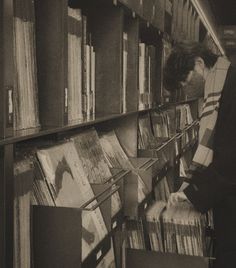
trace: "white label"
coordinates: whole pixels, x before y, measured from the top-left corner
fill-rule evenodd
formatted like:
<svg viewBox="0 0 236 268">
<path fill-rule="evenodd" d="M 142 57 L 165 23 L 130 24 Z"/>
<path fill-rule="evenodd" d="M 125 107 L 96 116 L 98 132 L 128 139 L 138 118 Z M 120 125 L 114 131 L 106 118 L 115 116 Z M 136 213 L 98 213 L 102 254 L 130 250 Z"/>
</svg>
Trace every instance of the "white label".
<svg viewBox="0 0 236 268">
<path fill-rule="evenodd" d="M 112 226 L 112 227 L 114 230 L 117 226 L 117 221 L 115 221 Z"/>
<path fill-rule="evenodd" d="M 65 88 L 65 108 L 69 107 L 68 106 L 68 90 L 69 89 Z"/>
<path fill-rule="evenodd" d="M 153 5 L 152 12 L 153 19 L 155 17 L 156 11 L 155 12 L 156 8 L 155 5 Z"/>
<path fill-rule="evenodd" d="M 96 259 L 98 260 L 102 255 L 102 251 L 100 250 L 96 255 Z"/>
<path fill-rule="evenodd" d="M 8 92 L 8 105 L 9 109 L 8 107 L 9 111 L 9 114 L 12 114 L 13 112 L 13 99 L 12 95 L 13 93 L 12 89 L 9 89 Z"/>
<path fill-rule="evenodd" d="M 145 210 L 147 207 L 147 203 L 145 203 L 144 208 Z"/>
</svg>

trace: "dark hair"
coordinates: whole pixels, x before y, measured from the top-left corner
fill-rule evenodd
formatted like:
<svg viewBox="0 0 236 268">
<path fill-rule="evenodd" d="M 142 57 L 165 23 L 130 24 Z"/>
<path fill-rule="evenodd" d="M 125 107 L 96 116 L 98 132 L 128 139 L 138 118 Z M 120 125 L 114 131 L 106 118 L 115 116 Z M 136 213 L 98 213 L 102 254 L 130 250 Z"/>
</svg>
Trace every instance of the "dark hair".
<svg viewBox="0 0 236 268">
<path fill-rule="evenodd" d="M 164 70 L 164 85 L 167 90 L 172 91 L 177 89 L 181 87 L 180 83 L 185 81 L 190 71 L 194 70 L 195 60 L 196 57 L 201 57 L 204 61 L 205 65 L 209 68 L 213 67 L 217 60 L 218 55 L 214 54 L 210 49 L 203 45 L 199 43 L 193 42 L 182 42 L 177 44 L 176 44 L 166 62 Z"/>
</svg>

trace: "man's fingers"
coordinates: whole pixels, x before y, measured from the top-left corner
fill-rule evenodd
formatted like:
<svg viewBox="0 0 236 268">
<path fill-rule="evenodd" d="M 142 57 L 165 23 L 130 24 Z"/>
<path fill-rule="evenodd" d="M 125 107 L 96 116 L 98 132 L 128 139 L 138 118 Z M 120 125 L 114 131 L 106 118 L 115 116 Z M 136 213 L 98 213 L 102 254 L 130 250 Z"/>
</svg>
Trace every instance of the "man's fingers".
<svg viewBox="0 0 236 268">
<path fill-rule="evenodd" d="M 167 206 L 168 209 L 171 206 L 175 205 L 180 202 L 182 202 L 186 200 L 187 200 L 187 199 L 184 193 L 182 192 L 175 192 L 177 193 L 172 193 L 169 198 Z"/>
</svg>

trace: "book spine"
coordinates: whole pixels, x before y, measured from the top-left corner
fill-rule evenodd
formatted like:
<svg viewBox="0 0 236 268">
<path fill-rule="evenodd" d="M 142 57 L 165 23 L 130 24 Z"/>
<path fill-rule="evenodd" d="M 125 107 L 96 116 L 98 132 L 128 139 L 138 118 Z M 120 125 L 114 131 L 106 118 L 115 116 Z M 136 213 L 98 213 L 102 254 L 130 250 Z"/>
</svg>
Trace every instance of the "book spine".
<svg viewBox="0 0 236 268">
<path fill-rule="evenodd" d="M 68 115 L 69 121 L 80 119 L 83 117 L 82 114 L 82 14 L 80 9 L 76 9 L 68 8 Z"/>
<path fill-rule="evenodd" d="M 39 90 L 39 102 L 41 123 L 45 126 L 62 126 L 68 123 L 68 109 L 67 105 L 68 75 L 68 10 L 67 1 L 63 0 L 59 0 L 54 3 L 54 2 L 43 0 L 35 0 L 36 32 L 37 69 Z"/>
<path fill-rule="evenodd" d="M 1 39 L 0 46 L 0 56 L 1 68 L 5 71 L 1 71 L 0 80 L 0 93 L 1 97 L 0 102 L 0 137 L 3 138 L 7 137 L 12 136 L 13 132 L 13 110 L 14 108 L 13 103 L 14 83 L 12 77 L 13 72 L 14 74 L 14 61 L 13 56 L 14 52 L 13 45 L 13 32 L 14 30 L 12 16 L 13 18 L 13 4 L 11 0 L 8 4 L 8 1 L 3 1 L 1 5 L 2 8 L 0 18 L 1 19 L 0 28 Z"/>
<path fill-rule="evenodd" d="M 7 129 L 9 129 L 13 128 L 13 107 L 14 109 L 13 104 L 13 86 L 7 86 L 6 88 L 5 86 L 6 98 L 6 104 L 7 102 L 6 109 L 6 125 Z"/>
<path fill-rule="evenodd" d="M 63 37 L 64 53 L 64 108 L 64 125 L 67 125 L 68 123 L 68 13 L 67 16 L 65 11 L 64 18 L 64 29 L 65 33 Z M 68 10 L 66 11 L 68 12 Z"/>
<path fill-rule="evenodd" d="M 86 89 L 86 97 L 87 101 L 85 102 L 87 102 L 86 109 L 86 114 L 89 118 L 90 114 L 90 81 L 91 83 L 90 76 L 90 66 L 91 68 L 90 61 L 90 55 L 91 57 L 90 50 L 90 45 L 86 45 L 86 68 L 85 66 L 86 70 L 86 83 L 85 81 L 86 87 L 85 85 Z"/>
<path fill-rule="evenodd" d="M 121 111 L 124 113 L 127 111 L 126 101 L 127 87 L 127 72 L 128 54 L 128 34 L 124 32 L 123 35 L 123 93 L 120 95 L 123 97 L 122 100 L 123 103 Z"/>
<path fill-rule="evenodd" d="M 148 108 L 151 108 L 152 104 L 151 106 L 151 101 L 152 85 L 152 81 L 151 66 L 151 56 L 152 58 L 151 52 L 152 54 L 151 49 L 152 49 L 150 45 L 148 48 L 148 67 L 147 65 L 148 69 L 148 104 L 147 102 Z"/>
<path fill-rule="evenodd" d="M 144 88 L 145 86 L 144 101 L 144 108 L 149 108 L 148 102 L 149 98 L 149 73 L 150 75 L 149 70 L 150 72 L 149 66 L 150 68 L 149 63 L 149 46 L 146 45 L 145 48 L 145 66 L 144 64 L 145 68 L 145 84 Z"/>
<path fill-rule="evenodd" d="M 140 43 L 139 46 L 139 109 L 144 109 L 145 107 L 144 103 L 145 85 L 146 81 L 145 83 L 145 45 L 144 43 Z"/>
<path fill-rule="evenodd" d="M 92 47 L 92 55 L 91 59 L 92 57 L 91 72 L 91 83 L 92 99 L 92 114 L 95 115 L 96 111 L 96 53 L 94 49 L 94 47 Z"/>
<path fill-rule="evenodd" d="M 83 25 L 82 40 L 82 51 L 83 49 L 82 56 L 82 64 L 83 68 L 82 77 L 83 84 L 82 89 L 82 111 L 83 115 L 86 115 L 87 113 L 87 68 L 86 70 L 87 64 L 87 47 L 86 49 L 87 43 L 87 17 L 85 16 L 83 16 L 82 25 Z"/>
</svg>

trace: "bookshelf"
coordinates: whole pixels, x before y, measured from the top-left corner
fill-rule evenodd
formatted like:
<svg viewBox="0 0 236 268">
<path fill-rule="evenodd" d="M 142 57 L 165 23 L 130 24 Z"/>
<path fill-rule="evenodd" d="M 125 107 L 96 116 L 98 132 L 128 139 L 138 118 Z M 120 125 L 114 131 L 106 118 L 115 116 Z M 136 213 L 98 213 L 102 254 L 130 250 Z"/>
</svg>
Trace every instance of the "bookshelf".
<svg viewBox="0 0 236 268">
<path fill-rule="evenodd" d="M 31 63 L 36 59 L 37 77 L 32 76 L 29 80 L 38 85 L 37 95 L 32 95 L 38 106 L 38 113 L 40 126 L 18 130 L 14 128 L 14 120 L 18 105 L 14 100 L 16 92 L 15 80 L 16 70 L 14 65 L 16 44 L 13 39 L 16 1 L 10 0 L 1 0 L 0 5 L 0 64 L 0 173 L 0 267 L 14 267 L 14 182 L 14 165 L 20 153 L 24 155 L 30 147 L 62 143 L 74 135 L 94 127 L 98 133 L 104 133 L 114 130 L 124 151 L 133 165 L 133 169 L 127 170 L 119 180 L 113 178 L 119 187 L 118 191 L 121 197 L 122 209 L 113 219 L 110 214 L 109 200 L 114 192 L 112 185 L 106 189 L 107 183 L 102 184 L 93 190 L 99 203 L 101 191 L 105 189 L 107 193 L 100 207 L 107 226 L 108 234 L 93 250 L 89 258 L 83 262 L 81 258 L 81 243 L 83 214 L 82 209 L 54 207 L 32 207 L 30 216 L 32 220 L 32 237 L 25 238 L 31 241 L 34 253 L 31 257 L 32 264 L 36 267 L 59 267 L 65 263 L 67 267 L 96 267 L 111 247 L 110 240 L 113 236 L 117 267 L 123 267 L 126 235 L 125 224 L 127 214 L 131 213 L 133 218 L 137 219 L 143 215 L 153 199 L 153 188 L 168 174 L 172 178 L 178 175 L 180 156 L 193 150 L 197 138 L 191 138 L 192 128 L 197 128 L 194 123 L 171 137 L 155 150 L 139 150 L 138 145 L 138 128 L 139 118 L 145 115 L 150 117 L 153 112 L 159 113 L 171 107 L 188 103 L 195 122 L 198 117 L 198 99 L 171 99 L 171 103 L 165 103 L 164 88 L 162 84 L 164 57 L 164 43 L 173 44 L 178 38 L 177 32 L 190 39 L 198 40 L 199 36 L 203 39 L 206 33 L 199 23 L 199 17 L 193 7 L 184 9 L 192 23 L 192 29 L 184 29 L 186 23 L 182 21 L 182 11 L 178 4 L 189 5 L 190 1 L 150 0 L 100 0 L 95 2 L 86 0 L 73 1 L 59 0 L 55 1 L 47 0 L 24 1 L 25 5 L 34 4 L 31 8 L 32 23 L 35 35 L 26 38 L 29 43 L 35 38 L 35 47 L 32 48 Z M 68 114 L 69 104 L 68 69 L 68 31 L 81 39 L 81 71 L 81 103 L 86 98 L 86 105 L 91 105 L 92 114 L 84 113 L 78 115 L 78 119 L 69 121 Z M 148 102 L 139 110 L 140 92 L 140 76 L 139 72 L 140 62 L 139 42 L 148 47 L 146 55 L 145 88 L 144 93 L 149 92 Z M 134 190 L 137 185 L 137 173 L 149 186 L 149 194 L 139 203 L 136 191 L 134 199 L 129 200 L 129 189 Z M 68 7 L 82 11 L 82 23 L 68 18 Z M 85 65 L 85 45 L 87 45 L 91 54 L 86 59 L 91 65 Z M 50 235 L 52 239 L 47 248 L 42 247 Z M 68 259 L 62 257 L 59 253 L 55 255 L 55 251 L 68 253 Z M 164 159 L 164 154 L 168 160 L 160 164 L 156 158 Z M 135 252 L 130 255 L 128 250 L 127 266 Z M 132 185 L 127 177 L 135 174 Z M 179 147 L 179 154 L 175 154 L 175 142 Z M 83 32 L 86 19 L 88 33 Z M 127 33 L 127 44 L 124 43 L 124 33 Z M 64 229 L 69 231 L 62 236 L 60 235 Z M 170 29 L 173 25 L 177 26 L 176 31 Z M 92 61 L 93 51 L 96 56 Z M 131 209 L 130 201 L 135 209 Z M 185 142 L 188 135 L 189 142 Z M 60 243 L 56 240 L 61 237 Z M 93 93 L 94 84 L 96 89 Z"/>
</svg>

